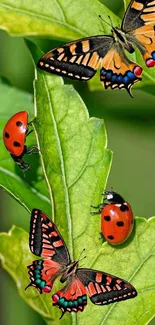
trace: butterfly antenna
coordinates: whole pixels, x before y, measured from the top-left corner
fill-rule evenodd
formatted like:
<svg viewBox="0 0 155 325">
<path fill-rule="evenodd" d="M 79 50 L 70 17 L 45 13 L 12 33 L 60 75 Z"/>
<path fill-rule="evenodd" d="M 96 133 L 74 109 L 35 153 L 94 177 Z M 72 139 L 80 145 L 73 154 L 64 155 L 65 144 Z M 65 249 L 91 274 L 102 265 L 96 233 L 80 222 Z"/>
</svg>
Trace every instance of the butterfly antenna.
<svg viewBox="0 0 155 325">
<path fill-rule="evenodd" d="M 110 19 L 111 26 L 113 29 L 113 23 L 110 16 L 108 14 L 109 21 Z"/>
<path fill-rule="evenodd" d="M 85 247 L 81 252 L 79 256 L 78 261 L 79 262 L 86 258 L 86 256 L 85 256 L 81 258 L 81 256 L 85 250 Z"/>
<path fill-rule="evenodd" d="M 101 17 L 101 15 L 97 16 L 104 22 L 111 27 L 113 26 L 110 24 Z M 109 16 L 108 17 L 109 19 Z M 110 20 L 111 22 L 111 19 Z"/>
</svg>

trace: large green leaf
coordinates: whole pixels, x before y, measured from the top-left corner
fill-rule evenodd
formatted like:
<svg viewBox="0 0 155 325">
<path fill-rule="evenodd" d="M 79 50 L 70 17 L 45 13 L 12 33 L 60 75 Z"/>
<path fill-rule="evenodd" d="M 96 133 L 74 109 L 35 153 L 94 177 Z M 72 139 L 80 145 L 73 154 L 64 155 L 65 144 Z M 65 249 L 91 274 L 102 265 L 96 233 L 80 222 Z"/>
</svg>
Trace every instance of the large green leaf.
<svg viewBox="0 0 155 325">
<path fill-rule="evenodd" d="M 39 208 L 44 210 L 45 206 L 49 214 L 51 211 L 49 196 L 42 171 L 40 167 L 39 159 L 39 155 L 33 155 L 29 158 L 24 157 L 25 162 L 29 159 L 31 166 L 31 171 L 26 171 L 25 178 L 23 173 L 20 169 L 13 161 L 9 153 L 6 149 L 3 142 L 2 136 L 0 142 L 1 143 L 0 158 L 0 187 L 13 197 L 22 205 L 29 211 L 35 206 L 41 207 Z M 0 111 L 0 133 L 2 134 L 4 126 L 9 118 L 18 111 L 25 110 L 29 112 L 32 118 L 33 107 L 32 96 L 25 92 L 23 92 L 7 84 L 1 80 L 0 87 L 1 106 Z M 34 135 L 30 135 L 27 139 L 28 147 L 35 143 L 35 139 Z"/>
<path fill-rule="evenodd" d="M 107 8 L 97 0 L 78 0 L 80 1 L 72 0 L 42 0 L 44 1 L 36 0 L 34 3 L 30 0 L 25 1 L 19 0 L 0 0 L 0 28 L 7 30 L 10 34 L 15 35 L 49 36 L 50 37 L 71 40 L 89 35 L 99 34 L 99 31 L 107 32 L 107 26 L 101 23 L 98 17 L 99 13 L 106 19 L 109 13 L 115 22 L 118 20 L 114 14 Z"/>
<path fill-rule="evenodd" d="M 121 245 L 118 249 L 106 243 L 100 246 L 96 255 L 89 249 L 89 242 L 85 242 L 87 257 L 85 261 L 85 265 L 111 273 L 121 277 L 131 282 L 136 288 L 138 292 L 138 296 L 134 299 L 123 302 L 113 304 L 109 306 L 98 307 L 89 302 L 84 312 L 80 314 L 72 322 L 66 314 L 63 319 L 63 325 L 73 324 L 84 325 L 89 322 L 92 325 L 136 325 L 134 324 L 143 325 L 148 324 L 155 314 L 155 279 L 154 275 L 155 265 L 155 218 L 152 218 L 147 221 L 143 218 L 135 218 L 135 234 L 128 240 L 126 244 Z M 48 325 L 59 324 L 60 311 L 54 316 L 56 308 L 52 307 L 51 294 L 45 294 L 41 295 L 33 288 L 26 291 L 24 289 L 29 282 L 26 266 L 30 264 L 35 257 L 30 252 L 28 246 L 28 234 L 21 229 L 15 227 L 7 234 L 3 232 L 0 236 L 0 254 L 3 266 L 11 275 L 14 279 L 17 285 L 20 294 L 30 306 L 40 313 L 40 314 L 46 321 Z M 96 236 L 96 231 L 93 235 Z M 53 292 L 56 291 L 54 287 Z"/>
<path fill-rule="evenodd" d="M 41 151 L 43 168 L 47 181 L 53 209 L 53 219 L 59 227 L 62 234 L 66 241 L 73 259 L 78 257 L 86 242 L 92 254 L 96 255 L 100 243 L 98 237 L 93 235 L 96 228 L 96 235 L 99 231 L 95 218 L 90 221 L 90 205 L 100 201 L 101 194 L 106 183 L 111 163 L 111 151 L 106 149 L 107 139 L 105 128 L 103 121 L 98 119 L 93 118 L 89 119 L 88 112 L 84 104 L 78 94 L 72 86 L 63 84 L 62 78 L 56 76 L 52 76 L 37 70 L 35 84 L 35 100 L 36 114 L 38 118 L 35 124 L 39 147 Z M 41 54 L 34 44 L 28 42 L 34 60 L 37 61 Z M 88 257 L 88 264 L 91 263 L 92 257 Z"/>
<path fill-rule="evenodd" d="M 78 94 L 72 86 L 63 84 L 62 78 L 42 72 L 38 70 L 36 75 L 35 86 L 35 98 L 36 114 L 38 119 L 35 125 L 40 149 L 42 154 L 43 166 L 49 189 L 50 196 L 53 203 L 53 218 L 61 230 L 64 237 L 68 243 L 72 256 L 74 251 L 73 240 L 76 247 L 76 241 L 80 242 L 79 248 L 76 252 L 76 257 L 82 249 L 87 238 L 92 231 L 92 225 L 97 223 L 95 220 L 89 225 L 90 211 L 90 207 L 94 202 L 99 202 L 101 194 L 106 183 L 111 161 L 111 151 L 106 149 L 107 141 L 107 137 L 103 121 L 95 118 L 89 118 L 87 109 Z M 35 62 L 41 54 L 32 42 L 27 42 Z M 94 239 L 96 245 L 90 241 L 90 248 L 96 253 L 98 240 Z M 84 233 L 87 228 L 87 234 Z"/>
</svg>

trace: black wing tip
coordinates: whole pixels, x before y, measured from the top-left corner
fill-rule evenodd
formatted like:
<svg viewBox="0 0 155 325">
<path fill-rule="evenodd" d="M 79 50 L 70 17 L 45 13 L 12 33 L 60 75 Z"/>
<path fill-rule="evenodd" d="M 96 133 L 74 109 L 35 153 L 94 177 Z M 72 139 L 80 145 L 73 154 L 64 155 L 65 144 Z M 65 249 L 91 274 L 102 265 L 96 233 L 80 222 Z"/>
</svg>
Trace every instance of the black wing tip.
<svg viewBox="0 0 155 325">
<path fill-rule="evenodd" d="M 31 212 L 32 217 L 33 216 L 37 214 L 43 212 L 37 208 L 33 208 Z"/>
</svg>

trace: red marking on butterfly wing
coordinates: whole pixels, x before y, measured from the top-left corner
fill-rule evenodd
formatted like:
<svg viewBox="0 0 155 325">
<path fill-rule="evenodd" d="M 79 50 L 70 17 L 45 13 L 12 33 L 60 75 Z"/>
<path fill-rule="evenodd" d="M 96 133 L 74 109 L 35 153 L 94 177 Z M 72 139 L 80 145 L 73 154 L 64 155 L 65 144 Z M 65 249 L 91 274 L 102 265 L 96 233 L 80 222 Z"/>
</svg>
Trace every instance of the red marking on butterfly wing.
<svg viewBox="0 0 155 325">
<path fill-rule="evenodd" d="M 76 274 L 79 278 L 85 287 L 86 289 L 87 294 L 89 295 L 90 299 L 94 304 L 99 305 L 104 305 L 112 303 L 121 301 L 122 300 L 130 299 L 136 297 L 137 295 L 136 289 L 128 282 L 122 279 L 117 277 L 110 274 L 90 269 L 78 269 Z"/>
<path fill-rule="evenodd" d="M 52 296 L 53 304 L 55 306 L 61 309 L 62 310 L 62 314 L 61 319 L 65 312 L 82 312 L 86 306 L 87 304 L 86 290 L 84 286 L 77 276 L 75 276 L 75 275 L 70 277 L 69 281 L 65 287 L 58 291 Z"/>
<path fill-rule="evenodd" d="M 66 265 L 70 263 L 70 258 L 68 250 L 62 237 L 56 227 L 54 223 L 50 220 L 48 216 L 40 210 L 36 209 L 33 209 L 31 214 L 30 233 L 29 244 L 31 252 L 37 256 L 41 256 L 47 259 L 51 259 L 61 264 Z"/>
</svg>

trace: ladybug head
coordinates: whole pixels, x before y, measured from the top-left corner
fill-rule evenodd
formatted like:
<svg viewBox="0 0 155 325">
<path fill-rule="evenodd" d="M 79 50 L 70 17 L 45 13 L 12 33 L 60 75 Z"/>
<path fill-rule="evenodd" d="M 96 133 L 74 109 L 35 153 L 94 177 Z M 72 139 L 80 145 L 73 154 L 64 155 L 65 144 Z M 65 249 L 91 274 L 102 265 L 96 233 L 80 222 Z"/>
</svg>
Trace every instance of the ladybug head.
<svg viewBox="0 0 155 325">
<path fill-rule="evenodd" d="M 107 200 L 109 203 L 114 204 L 123 204 L 125 201 L 120 195 L 115 192 L 111 190 L 107 191 L 105 191 L 104 194 L 104 200 Z"/>
</svg>

